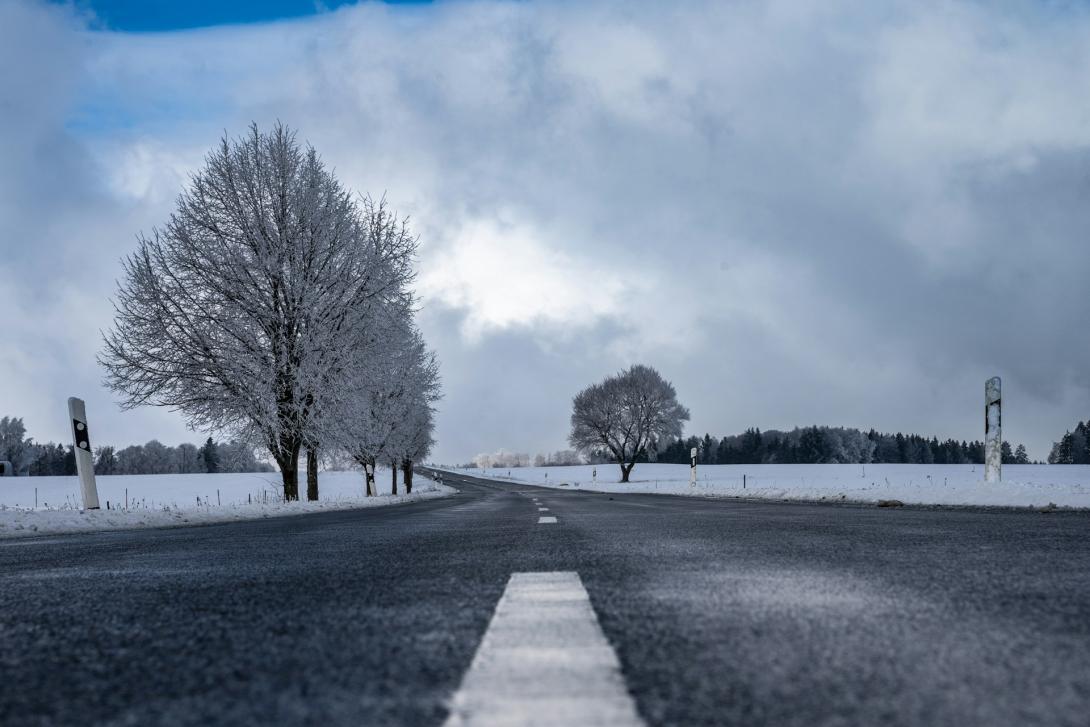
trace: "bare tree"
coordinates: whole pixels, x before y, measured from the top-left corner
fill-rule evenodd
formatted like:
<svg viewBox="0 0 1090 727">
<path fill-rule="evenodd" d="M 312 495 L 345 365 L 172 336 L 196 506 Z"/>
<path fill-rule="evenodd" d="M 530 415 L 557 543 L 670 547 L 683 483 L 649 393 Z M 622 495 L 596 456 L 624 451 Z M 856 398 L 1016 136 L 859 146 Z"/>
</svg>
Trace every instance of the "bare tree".
<svg viewBox="0 0 1090 727">
<path fill-rule="evenodd" d="M 375 495 L 375 469 L 378 463 L 389 463 L 394 469 L 407 458 L 425 456 L 431 442 L 431 405 L 437 400 L 439 391 L 438 366 L 419 333 L 400 315 L 395 314 L 387 317 L 383 330 L 381 355 L 376 359 L 369 353 L 357 368 L 352 385 L 333 410 L 336 426 L 326 430 L 325 436 L 349 454 L 364 469 L 367 495 Z"/>
<path fill-rule="evenodd" d="M 408 429 L 409 435 L 402 453 L 402 467 L 404 484 L 406 493 L 411 493 L 413 484 L 414 464 L 426 460 L 434 443 L 433 433 L 434 429 L 433 409 L 424 402 L 420 402 L 425 405 L 418 405 L 413 413 Z"/>
<path fill-rule="evenodd" d="M 620 465 L 623 482 L 628 482 L 630 473 L 639 458 L 656 450 L 658 442 L 664 438 L 681 436 L 683 422 L 689 419 L 689 411 L 678 403 L 674 387 L 653 368 L 635 364 L 629 369 L 585 389 L 574 398 L 569 441 L 575 448 L 588 453 L 602 449 L 609 451 Z"/>
<path fill-rule="evenodd" d="M 16 474 L 21 474 L 27 469 L 34 458 L 35 448 L 32 439 L 27 438 L 24 424 L 22 418 L 5 416 L 0 421 L 0 461 L 6 461 L 10 462 Z"/>
<path fill-rule="evenodd" d="M 225 137 L 180 197 L 168 224 L 139 239 L 138 250 L 124 261 L 124 278 L 119 287 L 114 328 L 106 335 L 102 361 L 110 388 L 122 395 L 124 409 L 149 404 L 170 407 L 183 413 L 192 427 L 207 431 L 226 430 L 264 443 L 280 468 L 286 500 L 298 499 L 298 460 L 302 447 L 319 445 L 314 435 L 319 411 L 344 383 L 358 348 L 365 348 L 375 311 L 402 295 L 411 278 L 416 242 L 404 225 L 385 211 L 384 203 L 363 199 L 364 210 L 325 167 L 313 148 L 301 148 L 291 130 L 279 124 L 266 134 L 253 125 L 248 135 L 233 142 Z M 374 235 L 376 217 L 392 234 Z"/>
<path fill-rule="evenodd" d="M 390 277 L 382 281 L 378 294 L 361 303 L 356 318 L 360 321 L 351 338 L 345 338 L 338 332 L 338 339 L 331 342 L 329 349 L 337 352 L 337 357 L 323 363 L 324 368 L 319 374 L 319 384 L 313 397 L 312 416 L 306 431 L 307 499 L 317 501 L 319 449 L 325 448 L 326 459 L 335 452 L 339 433 L 353 424 L 345 419 L 345 402 L 354 398 L 360 382 L 380 377 L 389 365 L 382 348 L 387 340 L 401 340 L 411 328 L 414 315 L 414 297 L 407 287 L 413 276 L 410 266 L 417 239 L 411 235 L 407 218 L 400 218 L 388 209 L 385 198 L 377 201 L 365 196 L 361 201 L 360 217 L 367 250 L 374 253 L 389 269 Z M 351 340 L 350 348 L 342 345 Z"/>
</svg>

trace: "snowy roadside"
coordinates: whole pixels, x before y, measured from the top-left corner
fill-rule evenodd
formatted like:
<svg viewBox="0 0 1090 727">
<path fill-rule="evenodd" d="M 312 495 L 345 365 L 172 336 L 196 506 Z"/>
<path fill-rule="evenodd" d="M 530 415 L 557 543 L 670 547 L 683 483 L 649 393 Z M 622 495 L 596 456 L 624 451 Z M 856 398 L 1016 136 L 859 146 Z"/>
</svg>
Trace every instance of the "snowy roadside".
<svg viewBox="0 0 1090 727">
<path fill-rule="evenodd" d="M 388 506 L 445 497 L 457 491 L 418 476 L 415 480 L 412 494 L 383 494 L 366 498 L 362 493 L 362 473 L 327 472 L 320 476 L 320 501 L 283 503 L 277 497 L 276 476 L 267 474 L 114 476 L 98 478 L 103 510 L 85 511 L 78 509 L 78 484 L 75 477 L 0 478 L 0 539 L 34 536 L 130 529 L 169 527 L 231 522 L 321 512 Z M 379 491 L 391 487 L 388 481 L 378 479 Z"/>
<path fill-rule="evenodd" d="M 897 465 L 893 464 L 843 465 L 705 465 L 698 467 L 698 482 L 690 486 L 688 465 L 636 464 L 630 483 L 618 483 L 619 473 L 616 465 L 478 470 L 478 474 L 499 479 L 556 488 L 577 489 L 611 493 L 651 493 L 701 497 L 820 502 L 844 502 L 956 506 L 1090 509 L 1090 465 L 1008 465 L 1003 468 L 1004 481 L 997 483 L 984 483 L 980 465 Z"/>
</svg>

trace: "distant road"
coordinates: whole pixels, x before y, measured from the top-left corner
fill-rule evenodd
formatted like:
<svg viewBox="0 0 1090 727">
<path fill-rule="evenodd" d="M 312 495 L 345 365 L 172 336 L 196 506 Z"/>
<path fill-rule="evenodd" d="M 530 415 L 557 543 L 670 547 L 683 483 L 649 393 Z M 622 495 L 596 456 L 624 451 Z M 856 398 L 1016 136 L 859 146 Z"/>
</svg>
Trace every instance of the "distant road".
<svg viewBox="0 0 1090 727">
<path fill-rule="evenodd" d="M 461 495 L 409 505 L 207 526 L 0 541 L 0 725 L 164 724 L 467 725 L 506 719 L 564 724 L 915 725 L 1086 725 L 1090 709 L 1090 514 L 910 509 L 723 501 L 647 495 L 615 495 L 537 488 L 445 474 Z"/>
</svg>

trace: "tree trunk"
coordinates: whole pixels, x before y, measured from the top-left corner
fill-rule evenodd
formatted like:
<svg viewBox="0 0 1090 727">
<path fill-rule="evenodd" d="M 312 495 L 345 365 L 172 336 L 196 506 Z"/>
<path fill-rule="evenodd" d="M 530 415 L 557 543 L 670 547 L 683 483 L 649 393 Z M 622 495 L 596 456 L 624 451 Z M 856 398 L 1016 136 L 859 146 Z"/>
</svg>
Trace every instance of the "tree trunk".
<svg viewBox="0 0 1090 727">
<path fill-rule="evenodd" d="M 286 436 L 274 444 L 280 445 L 269 447 L 281 471 L 285 501 L 297 501 L 299 497 L 299 484 L 298 470 L 301 442 L 292 440 Z"/>
<path fill-rule="evenodd" d="M 397 462 L 391 463 L 392 479 L 392 489 L 391 494 L 397 496 Z"/>
<path fill-rule="evenodd" d="M 621 463 L 620 466 L 622 474 L 621 483 L 629 483 L 629 477 L 631 470 L 634 468 L 635 462 L 627 464 Z"/>
<path fill-rule="evenodd" d="M 406 494 L 411 494 L 412 490 L 413 468 L 413 464 L 411 460 L 404 460 L 402 464 L 403 474 L 403 480 Z"/>
<path fill-rule="evenodd" d="M 319 499 L 318 492 L 318 460 L 316 448 L 312 447 L 308 447 L 306 452 L 307 476 L 307 501 L 316 501 Z"/>
<path fill-rule="evenodd" d="M 285 501 L 293 501 L 298 500 L 298 460 L 293 461 L 277 462 L 281 470 L 283 484 L 284 496 Z"/>
</svg>

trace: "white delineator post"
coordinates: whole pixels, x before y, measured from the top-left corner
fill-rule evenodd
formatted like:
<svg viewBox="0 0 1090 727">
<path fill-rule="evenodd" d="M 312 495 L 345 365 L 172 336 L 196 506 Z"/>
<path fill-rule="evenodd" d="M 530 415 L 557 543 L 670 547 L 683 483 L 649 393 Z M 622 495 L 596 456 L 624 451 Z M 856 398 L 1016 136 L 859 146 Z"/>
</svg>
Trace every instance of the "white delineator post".
<svg viewBox="0 0 1090 727">
<path fill-rule="evenodd" d="M 376 483 L 375 484 L 376 469 L 374 465 L 364 464 L 365 482 L 365 494 L 369 497 L 377 496 Z"/>
<path fill-rule="evenodd" d="M 1001 402 L 1001 377 L 993 377 L 986 381 L 985 390 L 985 441 L 984 445 L 985 475 L 985 482 L 1001 482 L 1002 450 Z"/>
<path fill-rule="evenodd" d="M 690 482 L 691 487 L 696 483 L 696 474 L 697 452 L 697 448 L 691 448 L 691 459 Z"/>
<path fill-rule="evenodd" d="M 94 472 L 93 457 L 90 443 L 85 404 L 83 400 L 71 396 L 68 400 L 68 406 L 72 427 L 73 434 L 74 452 L 81 489 L 83 504 L 85 509 L 91 510 L 100 508 Z"/>
</svg>

